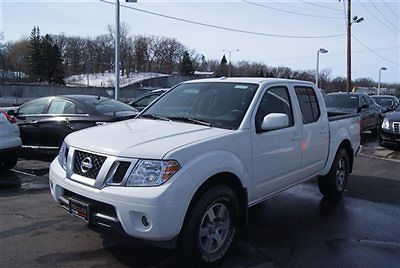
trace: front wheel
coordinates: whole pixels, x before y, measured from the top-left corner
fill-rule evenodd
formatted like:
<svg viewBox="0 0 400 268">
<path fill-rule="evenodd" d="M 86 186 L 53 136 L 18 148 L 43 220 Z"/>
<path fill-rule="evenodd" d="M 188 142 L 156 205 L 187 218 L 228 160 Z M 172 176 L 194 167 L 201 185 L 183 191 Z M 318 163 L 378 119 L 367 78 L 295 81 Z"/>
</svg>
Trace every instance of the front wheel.
<svg viewBox="0 0 400 268">
<path fill-rule="evenodd" d="M 337 153 L 331 168 L 329 172 L 326 176 L 318 176 L 318 183 L 319 189 L 322 194 L 327 197 L 336 198 L 340 196 L 344 191 L 347 185 L 348 178 L 349 174 L 349 157 L 347 151 L 341 147 Z"/>
<path fill-rule="evenodd" d="M 196 202 L 188 213 L 181 233 L 178 240 L 178 245 L 177 249 L 180 260 L 191 266 L 195 266 L 207 264 L 214 264 L 220 261 L 226 254 L 236 237 L 239 221 L 239 208 L 237 199 L 233 190 L 227 186 L 219 185 L 208 189 Z"/>
</svg>

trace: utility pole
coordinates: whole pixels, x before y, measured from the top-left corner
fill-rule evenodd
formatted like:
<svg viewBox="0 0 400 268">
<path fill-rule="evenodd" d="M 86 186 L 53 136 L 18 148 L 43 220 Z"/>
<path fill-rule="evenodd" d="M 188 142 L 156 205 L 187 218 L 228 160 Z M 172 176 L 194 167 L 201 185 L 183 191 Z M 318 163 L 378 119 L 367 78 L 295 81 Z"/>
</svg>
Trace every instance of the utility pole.
<svg viewBox="0 0 400 268">
<path fill-rule="evenodd" d="M 350 92 L 352 87 L 351 76 L 351 0 L 347 0 L 348 4 L 347 11 L 347 90 L 348 94 Z"/>
<path fill-rule="evenodd" d="M 317 58 L 316 69 L 315 82 L 318 89 L 319 87 L 319 54 L 322 53 L 328 53 L 328 50 L 324 49 L 325 48 L 320 48 L 317 52 Z"/>
<path fill-rule="evenodd" d="M 119 95 L 120 81 L 119 62 L 120 56 L 120 4 L 119 0 L 116 0 L 115 19 L 115 47 L 115 91 L 114 96 L 115 100 L 118 100 Z"/>
<path fill-rule="evenodd" d="M 230 50 L 225 50 L 224 48 L 223 52 L 228 52 L 229 54 L 229 58 L 228 73 L 228 77 L 230 77 L 231 71 L 231 56 L 232 52 L 238 52 L 239 50 L 240 49 Z"/>
</svg>

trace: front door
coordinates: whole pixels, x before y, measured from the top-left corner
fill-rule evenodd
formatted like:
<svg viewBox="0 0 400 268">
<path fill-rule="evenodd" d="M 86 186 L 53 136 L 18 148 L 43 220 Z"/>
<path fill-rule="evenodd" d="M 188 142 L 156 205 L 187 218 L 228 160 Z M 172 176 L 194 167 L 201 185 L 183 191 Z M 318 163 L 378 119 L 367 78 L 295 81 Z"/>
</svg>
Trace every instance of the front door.
<svg viewBox="0 0 400 268">
<path fill-rule="evenodd" d="M 293 116 L 293 112 L 289 89 L 285 86 L 273 86 L 266 89 L 259 105 L 254 120 L 252 135 L 254 190 L 254 199 L 250 201 L 256 201 L 270 195 L 286 186 L 290 185 L 294 178 L 298 178 L 298 173 L 301 167 L 301 150 L 300 146 L 301 136 L 301 126 Z M 289 119 L 289 125 L 280 129 L 264 131 L 260 128 L 264 117 L 271 113 L 283 113 L 287 115 Z"/>
</svg>

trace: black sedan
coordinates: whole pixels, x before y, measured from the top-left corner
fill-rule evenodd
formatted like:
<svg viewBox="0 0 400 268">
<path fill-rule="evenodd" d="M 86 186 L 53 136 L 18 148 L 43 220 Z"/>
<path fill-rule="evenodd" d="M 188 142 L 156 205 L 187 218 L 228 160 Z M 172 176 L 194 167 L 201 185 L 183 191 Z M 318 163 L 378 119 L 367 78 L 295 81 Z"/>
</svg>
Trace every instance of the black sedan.
<svg viewBox="0 0 400 268">
<path fill-rule="evenodd" d="M 385 113 L 392 111 L 396 108 L 399 103 L 399 101 L 397 97 L 388 95 L 373 95 L 375 96 L 371 96 L 374 100 L 376 102 L 382 107 L 382 112 Z"/>
<path fill-rule="evenodd" d="M 382 146 L 389 146 L 393 145 L 398 146 L 400 145 L 400 105 L 398 105 L 393 112 L 387 113 L 381 125 L 379 139 L 379 144 Z"/>
<path fill-rule="evenodd" d="M 8 111 L 8 114 L 16 117 L 19 128 L 22 141 L 22 148 L 26 150 L 33 149 L 42 152 L 56 152 L 61 145 L 64 139 L 69 133 L 86 128 L 111 122 L 119 121 L 135 117 L 138 112 L 135 108 L 123 103 L 109 98 L 86 95 L 70 95 L 66 96 L 44 97 L 27 102 L 14 111 Z"/>
<path fill-rule="evenodd" d="M 341 113 L 360 113 L 360 131 L 363 132 L 369 130 L 371 130 L 373 134 L 378 134 L 379 126 L 381 122 L 381 107 L 368 95 L 364 93 L 333 93 L 327 94 L 325 99 L 328 113 L 332 114 Z"/>
</svg>

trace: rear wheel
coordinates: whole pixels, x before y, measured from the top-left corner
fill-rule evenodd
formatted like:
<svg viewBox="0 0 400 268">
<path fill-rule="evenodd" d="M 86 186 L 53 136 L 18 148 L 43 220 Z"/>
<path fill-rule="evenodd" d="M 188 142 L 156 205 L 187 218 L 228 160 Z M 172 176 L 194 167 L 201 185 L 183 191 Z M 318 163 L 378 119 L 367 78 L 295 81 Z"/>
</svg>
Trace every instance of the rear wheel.
<svg viewBox="0 0 400 268">
<path fill-rule="evenodd" d="M 208 189 L 196 202 L 193 207 L 188 213 L 181 233 L 178 242 L 177 252 L 180 258 L 180 261 L 184 261 L 188 266 L 194 266 L 217 263 L 223 259 L 236 237 L 239 221 L 239 211 L 238 202 L 234 192 L 230 187 L 219 185 Z"/>
<path fill-rule="evenodd" d="M 327 197 L 336 198 L 340 196 L 344 191 L 347 185 L 348 178 L 349 174 L 349 157 L 347 151 L 341 147 L 337 153 L 334 161 L 330 171 L 326 176 L 320 176 L 318 179 L 318 183 L 319 189 L 322 194 Z"/>
</svg>

